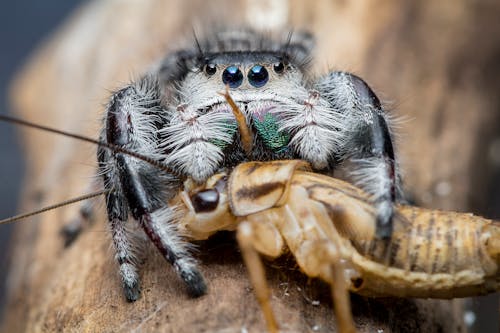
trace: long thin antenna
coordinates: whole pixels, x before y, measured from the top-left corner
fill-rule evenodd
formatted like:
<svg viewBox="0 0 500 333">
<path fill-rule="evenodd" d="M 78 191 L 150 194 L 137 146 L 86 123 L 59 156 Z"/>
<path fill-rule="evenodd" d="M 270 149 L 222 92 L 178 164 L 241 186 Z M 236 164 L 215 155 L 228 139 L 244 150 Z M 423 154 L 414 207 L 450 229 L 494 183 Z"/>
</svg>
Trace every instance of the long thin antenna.
<svg viewBox="0 0 500 333">
<path fill-rule="evenodd" d="M 29 217 L 51 210 L 82 201 L 102 195 L 110 192 L 110 190 L 103 190 L 88 194 L 68 200 L 59 203 L 54 205 L 48 206 L 38 210 L 23 214 L 16 215 L 5 219 L 0 220 L 0 225 L 9 223 Z"/>
<path fill-rule="evenodd" d="M 4 115 L 0 115 L 0 121 L 11 123 L 33 128 L 48 132 L 54 133 L 68 137 L 92 143 L 100 146 L 105 147 L 115 152 L 123 153 L 148 163 L 153 166 L 159 169 L 180 177 L 183 177 L 180 173 L 164 164 L 158 161 L 141 154 L 134 152 L 128 150 L 122 147 L 109 143 L 97 140 L 84 136 L 67 132 L 60 130 L 41 125 L 40 125 L 13 117 Z"/>
</svg>

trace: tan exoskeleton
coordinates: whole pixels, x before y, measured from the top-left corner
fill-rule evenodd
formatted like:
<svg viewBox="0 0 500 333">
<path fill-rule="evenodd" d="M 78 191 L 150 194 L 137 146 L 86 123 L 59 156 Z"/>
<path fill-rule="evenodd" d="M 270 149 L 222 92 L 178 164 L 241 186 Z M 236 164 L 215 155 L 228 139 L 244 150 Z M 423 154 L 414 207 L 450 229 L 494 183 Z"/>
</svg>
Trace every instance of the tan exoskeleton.
<svg viewBox="0 0 500 333">
<path fill-rule="evenodd" d="M 257 253 L 273 258 L 280 256 L 288 249 L 306 275 L 321 278 L 331 285 L 336 317 L 340 332 L 355 332 L 347 290 L 371 297 L 384 296 L 434 298 L 450 298 L 486 294 L 500 289 L 500 275 L 498 271 L 500 247 L 500 223 L 469 214 L 439 211 L 401 205 L 397 206 L 392 237 L 386 241 L 375 238 L 376 212 L 369 195 L 358 188 L 343 181 L 307 171 L 308 165 L 301 161 L 292 161 L 251 162 L 238 165 L 230 175 L 218 174 L 210 178 L 203 187 L 195 187 L 187 182 L 184 192 L 174 200 L 181 211 L 179 227 L 184 234 L 196 240 L 202 240 L 221 230 L 237 230 L 237 238 L 258 300 L 262 308 L 269 332 L 278 332 L 278 326 L 270 306 L 269 293 L 262 264 Z"/>
</svg>

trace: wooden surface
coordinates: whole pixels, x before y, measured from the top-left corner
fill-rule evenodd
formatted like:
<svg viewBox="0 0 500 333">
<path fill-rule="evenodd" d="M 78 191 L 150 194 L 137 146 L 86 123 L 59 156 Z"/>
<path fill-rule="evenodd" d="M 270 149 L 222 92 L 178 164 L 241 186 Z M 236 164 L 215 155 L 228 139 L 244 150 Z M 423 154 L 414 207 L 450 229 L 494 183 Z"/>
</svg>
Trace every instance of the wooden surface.
<svg viewBox="0 0 500 333">
<path fill-rule="evenodd" d="M 323 0 L 311 3 L 304 1 L 209 1 L 89 1 L 33 57 L 13 84 L 13 102 L 20 117 L 54 127 L 96 137 L 103 106 L 110 91 L 124 84 L 145 70 L 167 50 L 178 46 L 181 39 L 192 39 L 191 28 L 209 22 L 243 23 L 255 26 L 309 28 L 317 37 L 314 72 L 321 73 L 329 69 L 349 70 L 363 77 L 388 104 L 392 113 L 406 118 L 400 125 L 399 151 L 407 185 L 417 202 L 426 206 L 458 210 L 487 209 L 493 188 L 490 177 L 498 175 L 500 148 L 495 146 L 500 125 L 500 102 L 498 95 L 500 72 L 497 64 L 500 47 L 497 4 L 492 2 L 426 1 L 410 4 L 394 0 L 354 2 Z M 69 207 L 42 215 L 18 225 L 13 246 L 13 256 L 8 285 L 9 290 L 8 311 L 3 321 L 2 332 L 98 331 L 103 332 L 260 332 L 264 325 L 236 247 L 229 237 L 222 237 L 201 246 L 199 258 L 209 286 L 208 296 L 191 300 L 167 263 L 153 249 L 146 249 L 142 276 L 143 297 L 134 304 L 125 303 L 102 210 L 95 224 L 68 249 L 64 249 L 58 231 L 76 212 L 77 207 Z M 23 211 L 83 194 L 94 170 L 95 147 L 69 139 L 22 129 L 28 163 Z M 460 301 L 369 300 L 353 296 L 353 309 L 359 329 L 366 332 L 382 331 L 451 332 L 464 330 Z M 317 281 L 310 282 L 294 270 L 291 262 L 283 260 L 268 265 L 274 308 L 285 332 L 324 332 L 333 330 L 334 321 L 326 287 Z"/>
</svg>

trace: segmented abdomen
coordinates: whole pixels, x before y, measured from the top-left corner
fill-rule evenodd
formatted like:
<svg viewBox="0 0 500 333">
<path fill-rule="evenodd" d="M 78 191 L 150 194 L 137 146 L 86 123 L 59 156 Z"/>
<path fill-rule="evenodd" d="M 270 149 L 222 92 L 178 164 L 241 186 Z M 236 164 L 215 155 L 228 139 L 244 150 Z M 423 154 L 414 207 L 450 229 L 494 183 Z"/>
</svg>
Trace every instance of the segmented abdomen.
<svg viewBox="0 0 500 333">
<path fill-rule="evenodd" d="M 486 248 L 487 239 L 491 236 L 486 230 L 493 227 L 499 228 L 497 224 L 493 226 L 491 221 L 473 215 L 424 209 L 410 206 L 400 206 L 397 210 L 394 223 L 394 232 L 392 238 L 387 241 L 374 239 L 368 242 L 362 242 L 356 246 L 361 253 L 380 263 L 412 272 L 424 272 L 429 274 L 442 273 L 448 273 L 453 274 L 465 270 L 471 270 L 486 271 L 493 262 Z"/>
<path fill-rule="evenodd" d="M 374 238 L 368 241 L 360 239 L 351 239 L 352 243 L 361 255 L 386 267 L 386 271 L 383 275 L 389 270 L 399 280 L 408 285 L 396 295 L 422 297 L 455 297 L 486 293 L 497 290 L 499 286 L 498 277 L 498 249 L 493 249 L 492 244 L 497 242 L 500 235 L 500 223 L 469 214 L 439 211 L 407 206 L 398 206 L 394 222 L 394 233 L 390 240 L 378 240 Z M 385 289 L 382 284 L 375 283 L 371 289 Z"/>
<path fill-rule="evenodd" d="M 359 293 L 371 296 L 428 297 L 447 298 L 483 294 L 500 289 L 500 277 L 498 273 L 500 246 L 500 223 L 485 219 L 471 214 L 448 212 L 401 205 L 396 206 L 394 221 L 394 230 L 391 238 L 385 240 L 375 238 L 375 227 L 376 215 L 370 196 L 347 183 L 313 174 L 297 172 L 294 176 L 294 184 L 304 187 L 308 192 L 310 198 L 322 204 L 326 209 L 335 228 L 345 241 L 345 255 L 361 278 L 353 284 L 353 290 Z"/>
</svg>

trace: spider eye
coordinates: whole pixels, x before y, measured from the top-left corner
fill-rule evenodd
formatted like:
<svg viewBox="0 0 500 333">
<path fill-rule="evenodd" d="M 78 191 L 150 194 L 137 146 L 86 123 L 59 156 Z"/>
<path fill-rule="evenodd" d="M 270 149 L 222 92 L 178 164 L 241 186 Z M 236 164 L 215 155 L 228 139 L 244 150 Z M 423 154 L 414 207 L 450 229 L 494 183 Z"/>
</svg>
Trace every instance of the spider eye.
<svg viewBox="0 0 500 333">
<path fill-rule="evenodd" d="M 204 69 L 205 73 L 211 76 L 215 74 L 217 70 L 217 68 L 215 64 L 206 64 Z"/>
<path fill-rule="evenodd" d="M 236 88 L 241 85 L 241 84 L 243 80 L 243 75 L 239 68 L 236 66 L 228 66 L 224 71 L 222 75 L 222 79 L 223 83 L 229 85 L 230 88 Z"/>
<path fill-rule="evenodd" d="M 266 68 L 260 65 L 255 65 L 249 70 L 248 75 L 248 79 L 251 85 L 257 88 L 264 86 L 267 82 L 269 78 L 268 72 L 267 72 Z"/>
<path fill-rule="evenodd" d="M 276 73 L 280 74 L 284 72 L 285 66 L 283 62 L 278 62 L 273 65 L 273 68 Z"/>
</svg>

